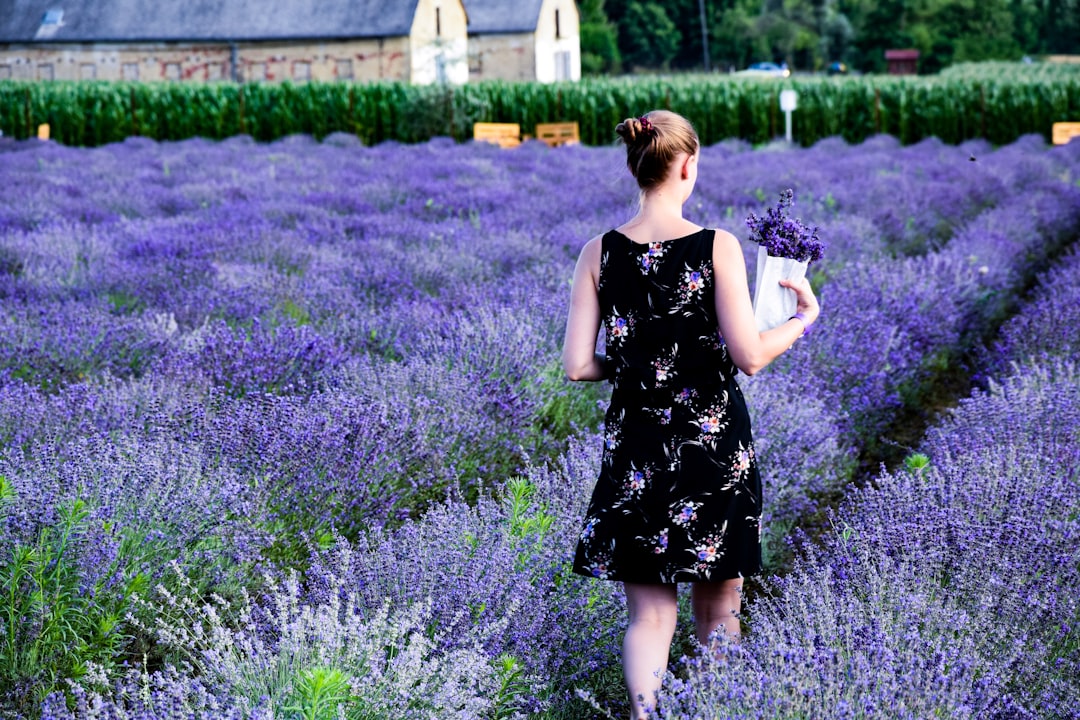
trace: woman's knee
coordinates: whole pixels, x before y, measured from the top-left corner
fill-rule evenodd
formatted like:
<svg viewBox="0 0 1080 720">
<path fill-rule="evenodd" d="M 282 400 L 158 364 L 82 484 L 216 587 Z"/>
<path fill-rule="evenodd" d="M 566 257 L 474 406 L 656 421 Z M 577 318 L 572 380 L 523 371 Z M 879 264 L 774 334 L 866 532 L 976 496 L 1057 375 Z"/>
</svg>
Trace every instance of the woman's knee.
<svg viewBox="0 0 1080 720">
<path fill-rule="evenodd" d="M 668 610 L 664 609 L 652 608 L 645 611 L 634 613 L 629 616 L 629 626 L 657 632 L 665 632 L 674 633 L 677 625 L 677 609 Z"/>
<path fill-rule="evenodd" d="M 696 583 L 692 590 L 692 604 L 695 615 L 729 615 L 733 610 L 737 611 L 741 603 L 742 595 L 742 578 L 715 583 Z"/>
</svg>

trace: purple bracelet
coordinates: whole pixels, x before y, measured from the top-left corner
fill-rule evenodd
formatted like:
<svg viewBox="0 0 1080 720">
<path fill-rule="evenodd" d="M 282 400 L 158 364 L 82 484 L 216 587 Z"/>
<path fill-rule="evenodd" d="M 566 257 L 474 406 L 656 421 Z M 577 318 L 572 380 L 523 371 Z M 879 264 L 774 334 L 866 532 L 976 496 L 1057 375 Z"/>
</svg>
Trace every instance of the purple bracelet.
<svg viewBox="0 0 1080 720">
<path fill-rule="evenodd" d="M 789 319 L 797 319 L 804 325 L 804 329 L 800 337 L 805 337 L 809 332 L 811 324 L 807 322 L 805 315 L 800 312 L 798 312 Z"/>
</svg>

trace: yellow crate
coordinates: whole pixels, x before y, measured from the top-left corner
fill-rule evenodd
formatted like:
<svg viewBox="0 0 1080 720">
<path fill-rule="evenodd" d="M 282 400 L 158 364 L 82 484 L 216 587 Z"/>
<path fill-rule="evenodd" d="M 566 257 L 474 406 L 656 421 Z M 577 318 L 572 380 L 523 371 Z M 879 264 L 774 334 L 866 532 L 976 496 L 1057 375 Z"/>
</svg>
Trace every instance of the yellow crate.
<svg viewBox="0 0 1080 720">
<path fill-rule="evenodd" d="M 1080 122 L 1058 122 L 1053 124 L 1052 129 L 1052 142 L 1056 145 L 1063 145 L 1069 142 L 1071 138 L 1080 137 Z"/>
<path fill-rule="evenodd" d="M 536 138 L 553 147 L 561 145 L 580 143 L 579 126 L 577 122 L 567 122 L 565 123 L 545 123 L 536 125 Z"/>
<path fill-rule="evenodd" d="M 517 147 L 521 142 L 520 124 L 516 123 L 492 123 L 476 122 L 473 127 L 473 136 L 474 140 L 494 143 L 504 148 Z"/>
</svg>

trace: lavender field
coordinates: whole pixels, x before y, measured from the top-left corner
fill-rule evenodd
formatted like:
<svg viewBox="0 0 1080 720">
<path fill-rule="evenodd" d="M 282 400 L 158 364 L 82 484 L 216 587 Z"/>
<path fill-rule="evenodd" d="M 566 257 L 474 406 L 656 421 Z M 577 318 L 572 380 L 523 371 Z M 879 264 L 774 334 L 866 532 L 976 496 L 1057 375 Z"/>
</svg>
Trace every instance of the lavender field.
<svg viewBox="0 0 1080 720">
<path fill-rule="evenodd" d="M 366 147 L 350 136 L 297 137 L 265 145 L 243 138 L 157 143 L 136 138 L 92 150 L 26 141 L 0 147 L 0 716 L 59 718 L 578 718 L 625 713 L 618 656 L 624 614 L 619 585 L 588 581 L 568 571 L 580 522 L 598 466 L 606 385 L 573 385 L 562 378 L 559 354 L 573 264 L 584 241 L 632 216 L 636 194 L 620 148 L 460 145 L 447 140 Z M 805 150 L 729 142 L 704 148 L 690 219 L 746 237 L 744 218 L 794 188 L 797 215 L 820 228 L 827 257 L 811 268 L 824 311 L 812 334 L 767 370 L 745 381 L 766 491 L 766 559 L 772 574 L 746 607 L 744 642 L 719 659 L 694 657 L 673 667 L 657 714 L 663 718 L 1080 718 L 1080 426 L 1080 245 L 1080 143 L 1051 148 L 1034 135 L 1003 147 L 926 141 L 907 147 L 881 135 L 854 147 L 832 138 Z"/>
</svg>

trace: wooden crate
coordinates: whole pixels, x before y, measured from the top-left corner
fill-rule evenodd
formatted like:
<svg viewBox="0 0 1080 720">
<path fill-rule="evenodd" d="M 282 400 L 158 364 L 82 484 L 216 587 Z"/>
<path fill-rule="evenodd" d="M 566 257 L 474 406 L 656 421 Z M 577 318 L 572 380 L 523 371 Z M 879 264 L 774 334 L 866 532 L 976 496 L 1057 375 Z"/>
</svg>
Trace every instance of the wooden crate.
<svg viewBox="0 0 1080 720">
<path fill-rule="evenodd" d="M 1056 145 L 1063 145 L 1069 142 L 1071 138 L 1080 137 L 1080 122 L 1058 122 L 1053 124 L 1052 129 L 1052 142 Z"/>
<path fill-rule="evenodd" d="M 579 130 L 579 126 L 577 122 L 568 122 L 564 123 L 549 123 L 537 124 L 535 133 L 537 138 L 552 147 L 569 144 L 575 144 L 580 142 Z"/>
<path fill-rule="evenodd" d="M 521 143 L 520 125 L 516 123 L 492 123 L 476 122 L 473 127 L 473 136 L 474 140 L 494 143 L 503 148 L 516 147 Z"/>
</svg>

